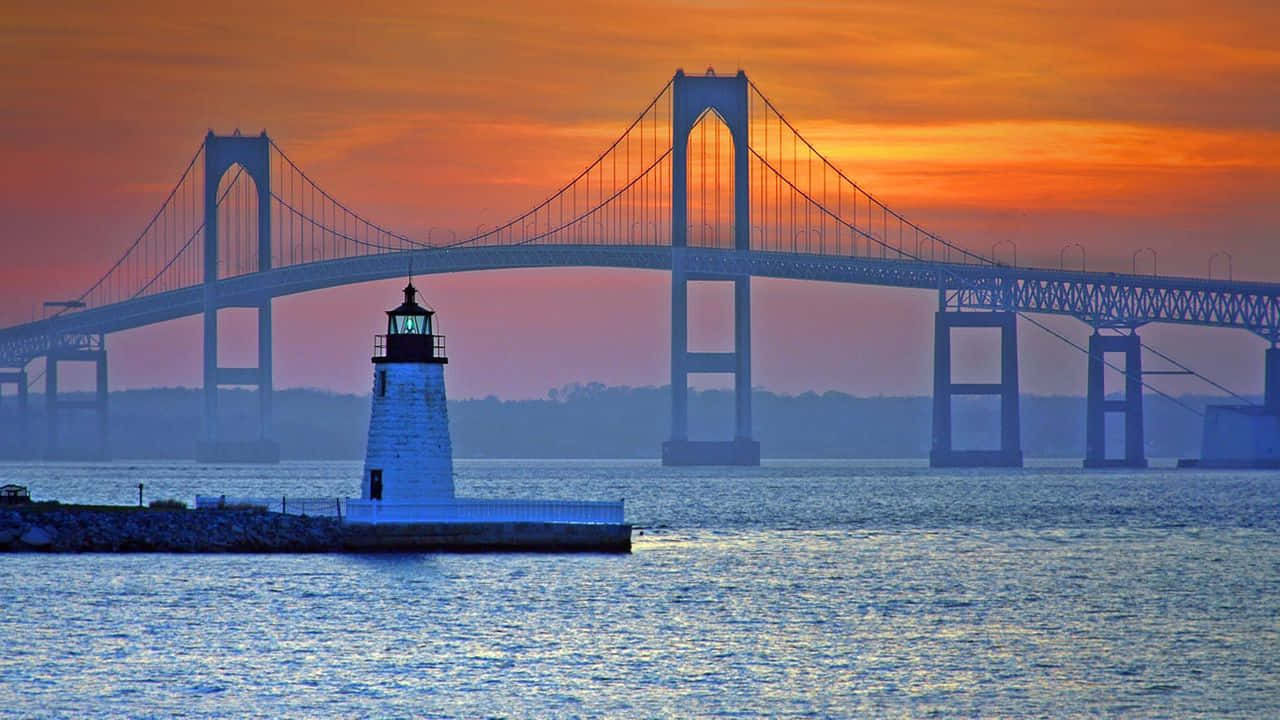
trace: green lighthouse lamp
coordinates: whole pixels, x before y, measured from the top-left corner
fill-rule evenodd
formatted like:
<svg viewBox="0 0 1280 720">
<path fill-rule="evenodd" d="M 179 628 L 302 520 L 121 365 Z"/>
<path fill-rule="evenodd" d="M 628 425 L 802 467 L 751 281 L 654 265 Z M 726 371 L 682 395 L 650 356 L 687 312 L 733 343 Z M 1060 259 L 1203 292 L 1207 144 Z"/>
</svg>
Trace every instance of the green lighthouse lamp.
<svg viewBox="0 0 1280 720">
<path fill-rule="evenodd" d="M 433 333 L 433 312 L 419 305 L 416 301 L 417 290 L 411 282 L 404 288 L 404 301 L 399 306 L 387 311 L 387 336 L 383 354 L 374 359 L 390 362 L 448 362 L 443 356 L 443 338 Z"/>
</svg>

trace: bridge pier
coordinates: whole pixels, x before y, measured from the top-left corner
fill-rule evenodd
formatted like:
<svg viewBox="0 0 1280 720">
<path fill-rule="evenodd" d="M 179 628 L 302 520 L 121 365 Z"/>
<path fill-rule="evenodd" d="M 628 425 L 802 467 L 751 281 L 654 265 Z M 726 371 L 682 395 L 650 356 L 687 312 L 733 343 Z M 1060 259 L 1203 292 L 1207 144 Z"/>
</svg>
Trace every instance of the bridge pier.
<svg viewBox="0 0 1280 720">
<path fill-rule="evenodd" d="M 28 376 L 24 367 L 0 372 L 0 390 L 5 385 L 12 384 L 16 385 L 16 414 L 11 425 L 12 431 L 6 433 L 5 441 L 0 447 L 0 452 L 3 456 L 18 459 L 26 459 L 34 456 L 29 429 L 30 420 L 28 390 Z"/>
<path fill-rule="evenodd" d="M 51 348 L 46 356 L 45 391 L 47 434 L 45 457 L 51 460 L 107 460 L 110 456 L 109 433 L 108 370 L 105 340 L 99 335 L 96 349 L 72 348 Z M 67 362 L 95 362 L 96 370 L 94 399 L 90 400 L 59 400 L 58 380 L 59 364 Z M 85 449 L 65 448 L 61 436 L 62 412 L 66 410 L 91 410 L 96 414 L 97 447 Z"/>
<path fill-rule="evenodd" d="M 1280 416 L 1280 347 L 1272 346 L 1264 351 L 1264 407 L 1266 412 L 1271 415 Z"/>
<path fill-rule="evenodd" d="M 939 310 L 935 316 L 935 346 L 932 447 L 930 457 L 930 467 L 1022 467 L 1023 459 L 1020 444 L 1020 422 L 1016 332 L 1016 314 L 1011 312 L 962 312 Z M 1001 380 L 996 383 L 953 383 L 951 369 L 951 329 L 956 328 L 985 328 L 998 327 L 1001 331 Z M 1001 400 L 1000 421 L 1000 448 L 995 450 L 957 450 L 953 448 L 952 429 L 952 399 L 953 395 L 999 395 Z"/>
<path fill-rule="evenodd" d="M 670 466 L 713 465 L 736 465 L 757 466 L 760 461 L 759 444 L 751 435 L 750 276 L 735 277 L 686 274 L 682 268 L 672 273 L 672 342 L 671 346 L 672 430 L 671 439 L 663 443 L 662 452 L 663 465 Z M 688 352 L 687 320 L 688 316 L 687 285 L 690 280 L 732 282 L 734 286 L 734 352 Z M 695 441 L 688 438 L 688 375 L 698 373 L 729 373 L 734 375 L 735 429 L 734 439 L 729 441 Z"/>
<path fill-rule="evenodd" d="M 258 359 L 256 367 L 224 367 L 217 364 L 217 321 L 215 312 L 210 326 L 207 312 L 204 354 L 205 380 L 204 397 L 203 436 L 197 451 L 197 461 L 211 463 L 243 462 L 272 463 L 280 461 L 278 444 L 271 438 L 272 420 L 273 364 L 271 302 L 268 298 L 259 305 L 246 306 L 257 310 L 258 332 Z M 253 386 L 257 388 L 258 431 L 255 439 L 228 439 L 221 437 L 218 431 L 218 388 L 227 386 Z"/>
<path fill-rule="evenodd" d="M 1206 407 L 1203 429 L 1201 455 L 1199 459 L 1179 460 L 1178 467 L 1234 468 L 1247 469 L 1280 469 L 1280 350 L 1273 340 L 1264 357 L 1264 398 L 1262 406 L 1246 405 L 1213 405 Z"/>
<path fill-rule="evenodd" d="M 1148 466 L 1144 448 L 1141 343 L 1137 331 L 1122 335 L 1102 335 L 1095 329 L 1089 341 L 1086 417 L 1086 455 L 1082 465 L 1086 468 L 1106 468 L 1111 467 L 1144 468 Z M 1105 357 L 1108 352 L 1125 354 L 1125 392 L 1122 400 L 1107 400 L 1105 393 Z M 1124 455 L 1120 458 L 1108 458 L 1106 451 L 1106 414 L 1124 413 Z"/>
</svg>

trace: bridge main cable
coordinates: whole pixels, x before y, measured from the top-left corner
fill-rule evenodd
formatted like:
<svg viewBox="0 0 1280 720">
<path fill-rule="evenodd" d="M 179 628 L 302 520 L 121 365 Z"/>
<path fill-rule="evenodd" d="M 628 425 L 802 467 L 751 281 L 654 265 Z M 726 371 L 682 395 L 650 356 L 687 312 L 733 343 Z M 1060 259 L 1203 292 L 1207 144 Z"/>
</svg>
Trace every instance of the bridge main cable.
<svg viewBox="0 0 1280 720">
<path fill-rule="evenodd" d="M 635 128 L 646 118 L 672 86 L 673 80 L 669 80 L 644 108 L 619 136 L 619 137 L 573 178 L 547 196 L 543 201 L 507 222 L 492 229 L 476 235 L 457 244 L 478 244 L 485 239 L 497 236 L 500 240 L 502 232 L 509 231 L 519 224 L 523 229 L 524 221 L 544 210 L 549 210 L 552 203 L 570 191 L 593 170 L 601 166 L 606 158 L 621 146 Z M 597 204 L 594 211 L 616 197 L 619 193 L 615 191 L 612 197 Z M 661 158 L 636 176 L 637 178 L 647 173 Z M 513 242 L 509 244 L 527 244 L 531 240 L 522 238 L 520 242 Z M 671 150 L 669 146 L 661 157 L 668 155 Z M 582 213 L 579 217 L 590 215 L 589 211 Z M 539 238 L 549 235 L 549 231 L 542 234 Z"/>
<path fill-rule="evenodd" d="M 937 235 L 909 220 L 877 198 L 848 176 L 824 155 L 802 134 L 790 122 L 754 82 L 748 79 L 749 86 L 766 106 L 809 151 L 819 158 L 824 165 L 883 211 L 892 216 L 900 223 L 910 227 L 915 231 L 934 241 L 982 264 L 995 264 L 992 259 L 966 249 Z M 780 177 L 786 178 L 775 167 L 769 168 Z M 752 147 L 752 153 L 763 161 L 759 153 Z M 880 241 L 880 244 L 892 249 L 892 247 Z"/>
<path fill-rule="evenodd" d="M 852 231 L 908 259 L 928 264 L 940 275 L 945 275 L 950 278 L 957 284 L 967 286 L 972 289 L 978 289 L 972 281 L 954 272 L 947 264 L 921 258 L 900 248 L 896 248 L 850 224 L 796 185 L 752 148 L 751 153 L 795 193 L 840 224 Z M 1102 361 L 1104 365 L 1126 377 L 1134 377 L 1144 387 L 1179 406 L 1203 418 L 1204 413 L 1190 406 L 1168 393 L 1154 386 L 1139 375 L 1133 375 L 1129 369 L 1121 367 L 1103 357 Z M 1084 354 L 1089 356 L 1089 351 L 1060 333 L 1050 328 L 1021 310 L 1010 310 L 1018 316 Z M 1231 394 L 1235 394 L 1193 371 L 1192 373 Z M 1165 359 L 1187 369 L 1173 359 L 1161 354 Z"/>
<path fill-rule="evenodd" d="M 190 175 L 198 160 L 204 151 L 204 146 L 202 142 L 159 208 L 152 216 L 133 242 L 129 246 L 115 263 L 110 266 L 98 280 L 76 298 L 77 302 L 87 302 L 87 298 L 97 290 L 104 287 L 109 278 L 124 265 L 138 248 L 166 211 Z M 71 308 L 64 307 L 50 317 L 57 317 L 69 311 Z"/>
</svg>

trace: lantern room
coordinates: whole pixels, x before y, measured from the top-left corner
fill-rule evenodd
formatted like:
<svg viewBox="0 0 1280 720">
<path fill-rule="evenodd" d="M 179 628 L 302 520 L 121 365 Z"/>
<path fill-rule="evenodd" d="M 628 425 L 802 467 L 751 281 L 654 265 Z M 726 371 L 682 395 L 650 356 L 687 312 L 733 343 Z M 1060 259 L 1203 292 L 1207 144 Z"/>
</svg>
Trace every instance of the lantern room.
<svg viewBox="0 0 1280 720">
<path fill-rule="evenodd" d="M 399 306 L 387 311 L 387 335 L 376 335 L 373 362 L 422 362 L 447 363 L 444 353 L 444 337 L 433 332 L 433 312 L 419 305 L 416 301 L 417 290 L 410 282 L 404 289 L 404 300 Z"/>
</svg>

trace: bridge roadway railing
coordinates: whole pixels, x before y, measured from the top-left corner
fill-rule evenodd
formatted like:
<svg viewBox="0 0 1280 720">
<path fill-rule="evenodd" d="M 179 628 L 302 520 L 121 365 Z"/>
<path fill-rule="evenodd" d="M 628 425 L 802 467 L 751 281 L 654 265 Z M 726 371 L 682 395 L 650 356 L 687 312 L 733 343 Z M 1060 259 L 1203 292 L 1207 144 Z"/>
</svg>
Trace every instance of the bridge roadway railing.
<svg viewBox="0 0 1280 720">
<path fill-rule="evenodd" d="M 215 293 L 219 307 L 255 307 L 264 299 L 401 276 L 411 263 L 416 274 L 427 274 L 538 267 L 608 267 L 670 270 L 673 252 L 683 252 L 686 272 L 711 275 L 739 275 L 940 290 L 949 292 L 949 301 L 959 307 L 1068 315 L 1097 326 L 1115 325 L 1134 326 L 1158 322 L 1247 329 L 1270 340 L 1280 335 L 1280 284 L 1215 280 L 1195 278 L 1061 270 L 764 251 L 746 251 L 658 246 L 534 244 L 427 249 L 298 264 L 219 280 Z M 45 353 L 56 338 L 78 333 L 111 333 L 203 312 L 203 286 L 198 285 L 0 329 L 0 363 L 13 368 Z"/>
</svg>

